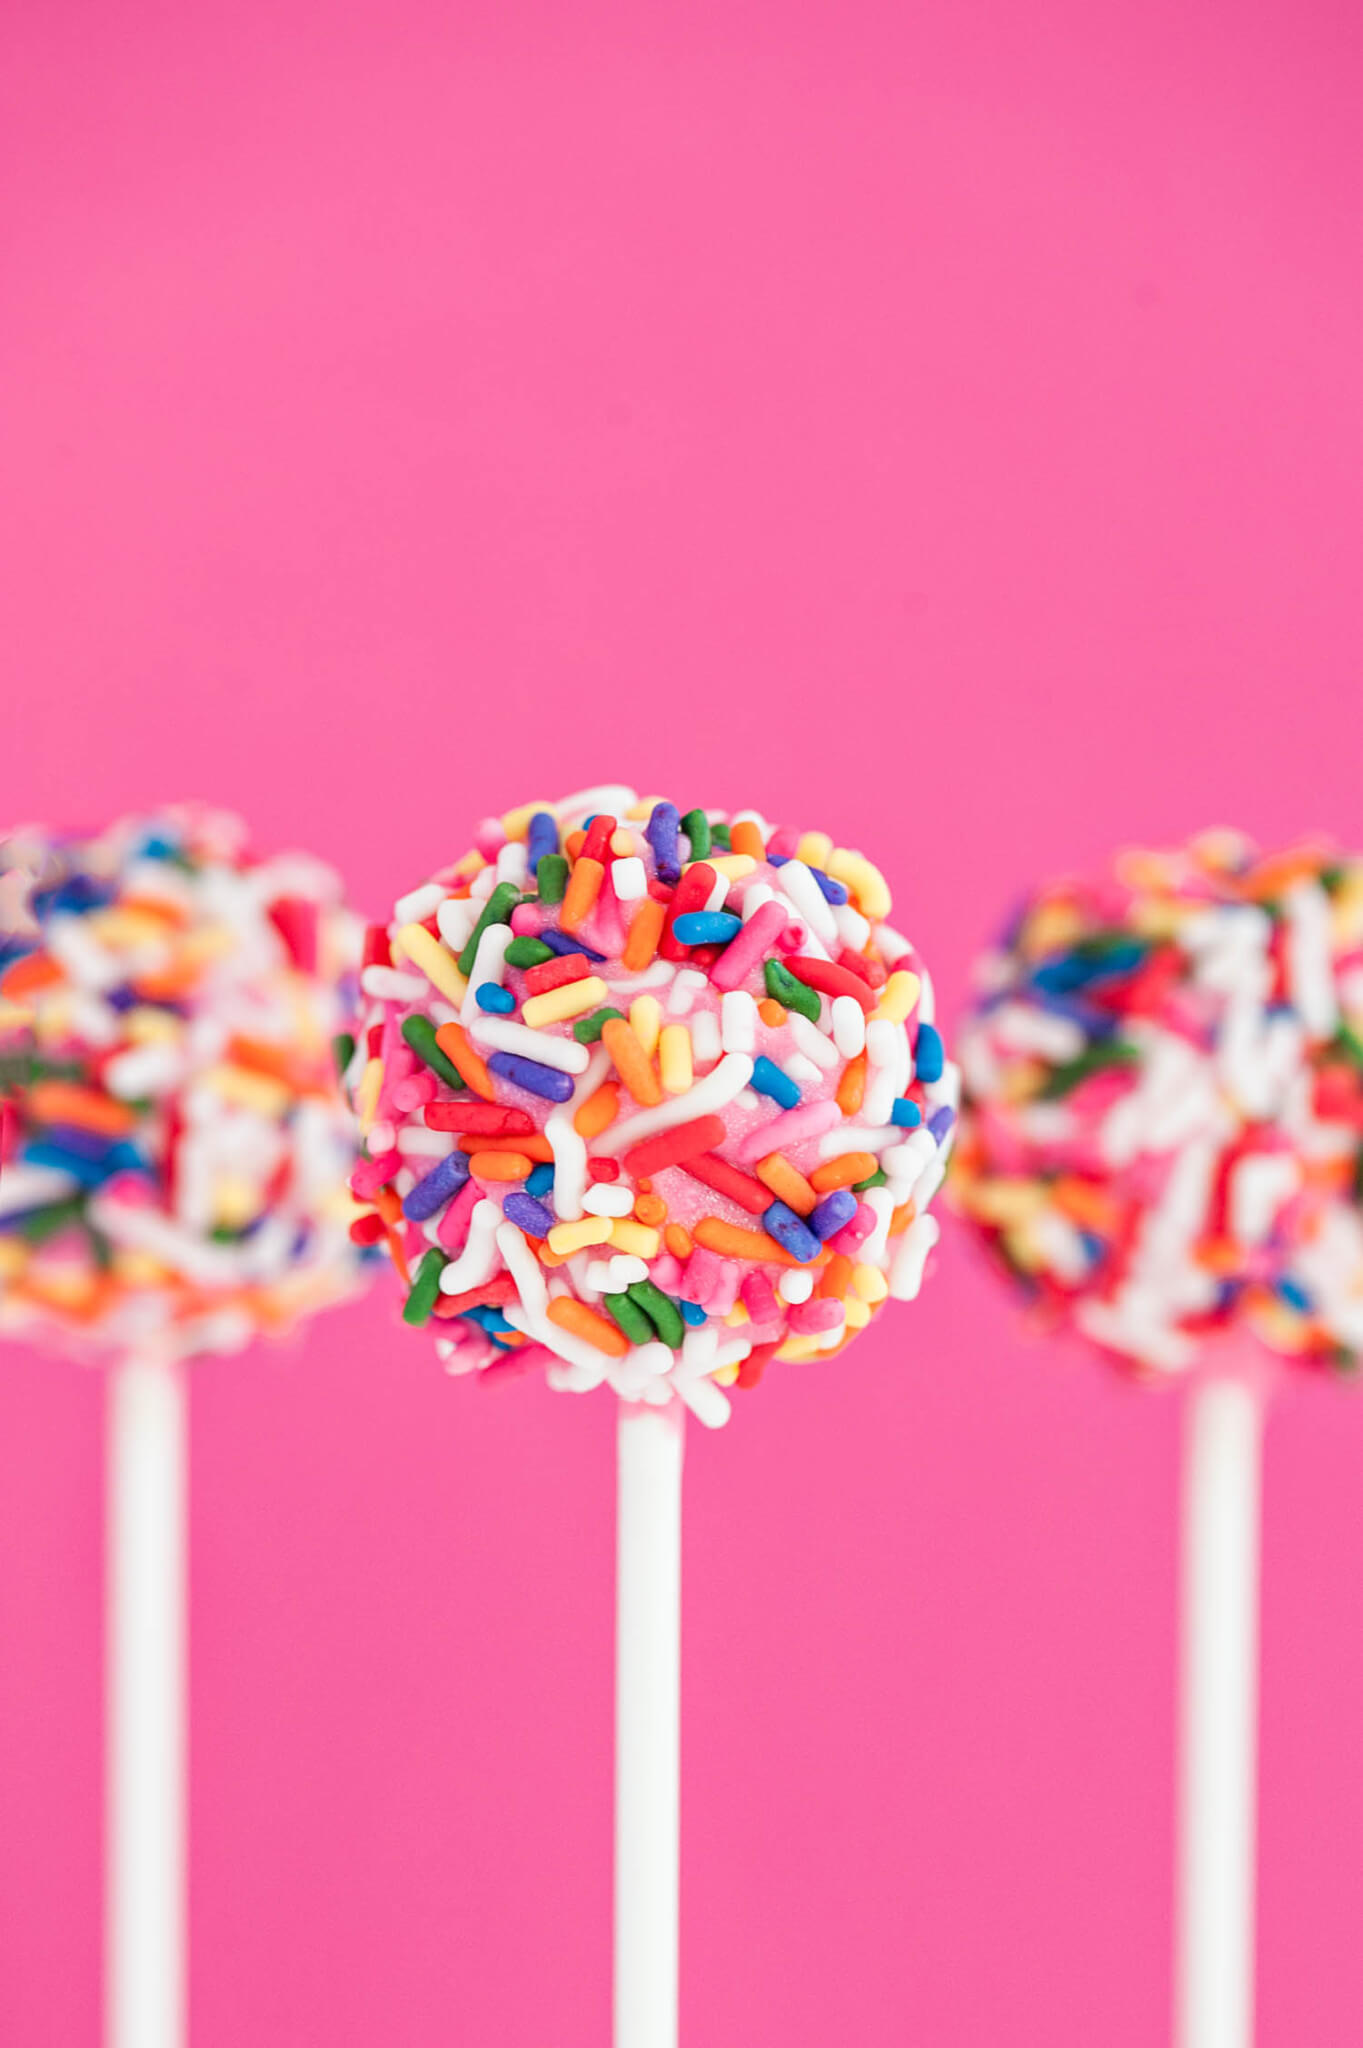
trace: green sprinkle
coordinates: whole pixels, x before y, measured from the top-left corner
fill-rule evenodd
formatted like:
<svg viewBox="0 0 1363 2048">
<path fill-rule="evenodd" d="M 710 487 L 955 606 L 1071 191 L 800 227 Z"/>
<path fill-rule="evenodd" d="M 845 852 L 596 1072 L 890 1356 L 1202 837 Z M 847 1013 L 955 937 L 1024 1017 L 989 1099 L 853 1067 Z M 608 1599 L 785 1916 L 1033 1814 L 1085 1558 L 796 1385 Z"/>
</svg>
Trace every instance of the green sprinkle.
<svg viewBox="0 0 1363 2048">
<path fill-rule="evenodd" d="M 403 1320 L 409 1325 L 418 1326 L 427 1322 L 437 1298 L 441 1273 L 449 1262 L 445 1253 L 433 1247 L 422 1256 L 417 1275 L 402 1310 Z"/>
<path fill-rule="evenodd" d="M 603 1303 L 618 1325 L 624 1335 L 634 1344 L 642 1344 L 652 1341 L 654 1336 L 653 1326 L 645 1312 L 624 1293 L 602 1295 Z"/>
<path fill-rule="evenodd" d="M 1093 1045 L 1076 1058 L 1053 1069 L 1040 1091 L 1038 1099 L 1045 1101 L 1055 1100 L 1067 1094 L 1086 1079 L 1109 1068 L 1136 1065 L 1141 1057 L 1140 1048 L 1126 1041 L 1116 1039 Z"/>
<path fill-rule="evenodd" d="M 884 1169 L 878 1169 L 873 1175 L 860 1182 L 855 1184 L 855 1192 L 861 1193 L 867 1190 L 885 1185 L 888 1177 Z"/>
<path fill-rule="evenodd" d="M 1336 1032 L 1334 1044 L 1355 1066 L 1363 1066 L 1363 1039 L 1348 1023 L 1341 1023 Z"/>
<path fill-rule="evenodd" d="M 470 936 L 458 957 L 459 971 L 467 978 L 472 972 L 480 939 L 485 929 L 490 925 L 508 923 L 511 912 L 518 904 L 520 892 L 515 883 L 503 882 L 496 886 L 486 901 Z"/>
<path fill-rule="evenodd" d="M 820 999 L 817 993 L 799 980 L 781 963 L 774 959 L 768 959 L 763 966 L 767 994 L 790 1010 L 797 1012 L 817 1025 L 820 1018 Z"/>
<path fill-rule="evenodd" d="M 555 904 L 562 900 L 566 891 L 570 864 L 562 854 L 547 854 L 541 856 L 537 868 L 538 899 L 545 904 Z"/>
<path fill-rule="evenodd" d="M 332 1051 L 338 1075 L 344 1076 L 349 1067 L 354 1055 L 356 1044 L 354 1036 L 346 1031 L 335 1035 L 332 1041 Z"/>
<path fill-rule="evenodd" d="M 437 1077 L 456 1090 L 465 1087 L 461 1074 L 436 1043 L 436 1028 L 425 1015 L 415 1015 L 405 1018 L 401 1026 L 401 1035 L 409 1046 Z"/>
<path fill-rule="evenodd" d="M 727 823 L 716 823 L 710 827 L 712 845 L 722 852 L 727 853 L 731 851 L 731 835 L 730 828 Z"/>
<path fill-rule="evenodd" d="M 510 966 L 521 969 L 527 969 L 553 958 L 553 950 L 537 938 L 523 935 L 513 938 L 507 948 L 505 959 Z"/>
<path fill-rule="evenodd" d="M 627 1291 L 630 1301 L 645 1314 L 656 1330 L 663 1343 L 673 1349 L 681 1347 L 685 1333 L 685 1325 L 677 1305 L 651 1281 L 645 1280 L 631 1284 Z"/>
<path fill-rule="evenodd" d="M 574 1038 L 583 1045 L 597 1043 L 600 1039 L 605 1023 L 613 1019 L 623 1019 L 623 1013 L 613 1007 L 604 1007 L 575 1021 L 572 1026 Z"/>
<path fill-rule="evenodd" d="M 84 1196 L 70 1198 L 54 1203 L 21 1219 L 15 1226 L 18 1235 L 31 1244 L 40 1244 L 55 1236 L 70 1225 L 83 1220 Z"/>
<path fill-rule="evenodd" d="M 706 812 L 695 808 L 682 817 L 680 823 L 681 831 L 686 834 L 689 843 L 691 860 L 705 859 L 711 849 L 711 828 Z"/>
</svg>

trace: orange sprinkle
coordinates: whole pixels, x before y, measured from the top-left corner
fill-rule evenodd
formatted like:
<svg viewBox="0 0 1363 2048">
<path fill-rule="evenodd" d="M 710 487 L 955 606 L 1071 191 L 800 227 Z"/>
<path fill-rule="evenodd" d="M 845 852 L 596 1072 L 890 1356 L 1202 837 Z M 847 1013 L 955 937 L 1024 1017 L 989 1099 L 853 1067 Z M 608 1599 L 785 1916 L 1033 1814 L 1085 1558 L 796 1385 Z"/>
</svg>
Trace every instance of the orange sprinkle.
<svg viewBox="0 0 1363 2048">
<path fill-rule="evenodd" d="M 684 1262 L 690 1257 L 693 1247 L 689 1232 L 681 1225 L 669 1222 L 664 1231 L 664 1243 L 667 1250 L 679 1261 Z"/>
<path fill-rule="evenodd" d="M 651 964 L 655 956 L 666 918 L 667 905 L 647 896 L 640 900 L 632 920 L 622 958 L 623 968 L 632 973 L 641 972 Z"/>
<path fill-rule="evenodd" d="M 793 1266 L 801 1264 L 766 1232 L 737 1226 L 714 1217 L 704 1217 L 697 1222 L 693 1234 L 696 1243 L 723 1256 Z"/>
<path fill-rule="evenodd" d="M 60 1123 L 115 1137 L 126 1135 L 135 1127 L 136 1117 L 127 1105 L 76 1083 L 50 1079 L 36 1082 L 29 1092 L 27 1100 L 28 1112 L 34 1121 L 45 1124 Z"/>
<path fill-rule="evenodd" d="M 844 1254 L 833 1254 L 817 1285 L 817 1293 L 823 1298 L 843 1299 L 851 1282 L 854 1268 L 852 1260 Z"/>
<path fill-rule="evenodd" d="M 64 980 L 63 969 L 45 953 L 34 953 L 23 957 L 11 964 L 0 979 L 0 994 L 12 1000 L 36 992 Z"/>
<path fill-rule="evenodd" d="M 839 1083 L 836 1098 L 838 1106 L 845 1116 L 853 1116 L 860 1109 L 864 1098 L 867 1064 L 864 1051 L 849 1062 Z"/>
<path fill-rule="evenodd" d="M 579 828 L 568 834 L 564 846 L 564 850 L 570 862 L 576 862 L 586 841 L 586 831 Z"/>
<path fill-rule="evenodd" d="M 184 929 L 189 921 L 188 913 L 179 906 L 156 897 L 131 894 L 119 898 L 118 907 L 120 911 L 151 917 L 178 929 Z"/>
<path fill-rule="evenodd" d="M 758 1002 L 758 1015 L 772 1029 L 778 1029 L 785 1024 L 787 1015 L 786 1008 L 773 998 L 767 997 Z"/>
<path fill-rule="evenodd" d="M 480 1180 L 496 1182 L 515 1182 L 525 1180 L 532 1170 L 534 1162 L 523 1153 L 486 1150 L 481 1150 L 470 1155 L 469 1165 L 471 1174 Z"/>
<path fill-rule="evenodd" d="M 878 1169 L 878 1162 L 874 1155 L 866 1152 L 849 1152 L 825 1162 L 815 1168 L 810 1175 L 811 1186 L 820 1194 L 852 1186 L 874 1175 Z"/>
<path fill-rule="evenodd" d="M 586 1342 L 605 1354 L 622 1358 L 630 1348 L 628 1340 L 616 1325 L 571 1296 L 559 1296 L 550 1301 L 546 1311 L 548 1319 L 558 1327 Z"/>
<path fill-rule="evenodd" d="M 589 857 L 578 858 L 572 869 L 560 911 L 560 925 L 562 930 L 569 933 L 576 932 L 597 901 L 605 872 L 603 863 Z"/>
<path fill-rule="evenodd" d="M 760 862 L 766 859 L 766 847 L 760 829 L 753 820 L 743 819 L 731 826 L 731 852 L 736 855 L 747 855 Z"/>
<path fill-rule="evenodd" d="M 173 1001 L 195 990 L 203 974 L 206 963 L 202 958 L 193 957 L 177 966 L 172 966 L 163 971 L 141 977 L 133 985 L 137 994 L 145 1000 L 156 1002 Z"/>
<path fill-rule="evenodd" d="M 1077 1176 L 1065 1176 L 1053 1183 L 1050 1193 L 1057 1207 L 1074 1222 L 1103 1230 L 1111 1226 L 1116 1216 L 1116 1205 L 1104 1189 Z"/>
<path fill-rule="evenodd" d="M 474 1049 L 463 1026 L 457 1022 L 449 1022 L 439 1027 L 436 1033 L 436 1044 L 455 1065 L 464 1081 L 471 1091 L 490 1103 L 496 1099 L 491 1076 L 483 1059 Z"/>
<path fill-rule="evenodd" d="M 641 1223 L 655 1227 L 661 1226 L 665 1221 L 668 1213 L 666 1205 L 660 1197 L 651 1193 L 642 1193 L 635 1200 L 634 1215 Z"/>
<path fill-rule="evenodd" d="M 374 1205 L 385 1224 L 388 1247 L 396 1270 L 404 1286 L 411 1287 L 411 1276 L 404 1249 L 399 1227 L 402 1221 L 401 1201 L 391 1186 L 379 1190 L 374 1199 Z"/>
<path fill-rule="evenodd" d="M 589 1139 L 598 1135 L 614 1121 L 619 1112 L 619 1087 L 615 1081 L 606 1081 L 575 1110 L 573 1121 L 575 1131 L 584 1138 Z"/>
<path fill-rule="evenodd" d="M 562 1255 L 553 1252 L 546 1241 L 539 1241 L 538 1256 L 544 1267 L 552 1269 L 562 1266 L 566 1261 Z"/>
<path fill-rule="evenodd" d="M 896 1236 L 906 1230 L 917 1214 L 916 1203 L 911 1198 L 893 1211 L 887 1233 L 888 1236 Z"/>
<path fill-rule="evenodd" d="M 658 1105 L 663 1100 L 660 1080 L 637 1035 L 626 1019 L 616 1018 L 606 1021 L 601 1035 L 621 1079 L 637 1103 L 645 1107 Z"/>
<path fill-rule="evenodd" d="M 458 1149 L 468 1153 L 519 1153 L 535 1163 L 552 1164 L 554 1159 L 552 1146 L 548 1139 L 537 1133 L 522 1136 L 490 1137 L 474 1133 L 462 1134 Z"/>
<path fill-rule="evenodd" d="M 806 1216 L 817 1206 L 818 1196 L 813 1185 L 778 1152 L 766 1156 L 755 1168 L 756 1177 L 779 1199 L 799 1215 Z"/>
</svg>

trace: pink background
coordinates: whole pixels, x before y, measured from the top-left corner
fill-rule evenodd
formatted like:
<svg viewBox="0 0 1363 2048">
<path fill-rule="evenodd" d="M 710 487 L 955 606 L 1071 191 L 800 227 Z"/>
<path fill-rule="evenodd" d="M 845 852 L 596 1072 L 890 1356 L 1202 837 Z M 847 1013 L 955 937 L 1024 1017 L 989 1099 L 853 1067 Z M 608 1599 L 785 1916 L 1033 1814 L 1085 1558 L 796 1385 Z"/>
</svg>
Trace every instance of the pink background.
<svg viewBox="0 0 1363 2048">
<path fill-rule="evenodd" d="M 9 0 L 0 29 L 3 814 L 97 821 L 113 808 L 198 792 L 247 809 L 264 843 L 310 843 L 374 906 L 463 846 L 479 812 L 608 774 L 826 827 L 878 854 L 955 1014 L 969 957 L 1022 880 L 1126 838 L 1236 820 L 1273 841 L 1315 824 L 1360 841 L 1361 23 L 1355 0 L 910 5 L 582 6 Z M 1140 2048 L 1167 2037 L 1177 1406 L 1027 1349 L 974 1255 L 953 1236 L 931 1291 L 833 1366 L 778 1370 L 722 1437 L 693 1438 L 688 1469 L 684 2023 L 689 2048 L 955 2043 Z M 608 2017 L 612 1412 L 608 1401 L 447 1385 L 384 1291 L 286 1356 L 203 1367 L 194 1382 L 194 2048 L 600 2047 Z M 0 2001 L 5 2048 L 94 2048 L 99 1936 L 99 1381 L 9 1349 L 0 1374 Z M 1356 2040 L 1362 2030 L 1363 1657 L 1349 1585 L 1357 1551 L 1363 1400 L 1315 1390 L 1282 1401 L 1268 1439 L 1261 2003 L 1267 2048 Z"/>
</svg>

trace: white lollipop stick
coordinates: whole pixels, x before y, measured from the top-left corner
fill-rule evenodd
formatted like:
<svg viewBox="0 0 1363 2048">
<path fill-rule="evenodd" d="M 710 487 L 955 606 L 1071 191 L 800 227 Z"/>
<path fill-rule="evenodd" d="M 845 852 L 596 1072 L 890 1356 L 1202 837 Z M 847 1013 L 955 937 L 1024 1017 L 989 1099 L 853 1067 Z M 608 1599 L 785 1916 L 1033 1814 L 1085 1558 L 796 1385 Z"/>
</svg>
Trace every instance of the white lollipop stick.
<svg viewBox="0 0 1363 2048">
<path fill-rule="evenodd" d="M 129 1359 L 111 1368 L 108 1378 L 106 1497 L 106 1805 L 105 2048 L 181 2048 L 185 2035 L 186 1527 L 186 1390 L 181 1370 L 171 1363 Z"/>
<path fill-rule="evenodd" d="M 663 1408 L 621 1405 L 618 1434 L 614 2048 L 677 2048 L 678 2013 L 681 1492 L 684 1434 L 679 1403 Z"/>
<path fill-rule="evenodd" d="M 1213 1379 L 1188 1396 L 1183 1497 L 1180 1901 L 1176 2041 L 1179 2048 L 1249 2048 L 1253 2038 L 1255 1842 L 1257 1751 L 1259 1513 L 1262 1400 L 1258 1391 L 1237 1379 Z"/>
</svg>

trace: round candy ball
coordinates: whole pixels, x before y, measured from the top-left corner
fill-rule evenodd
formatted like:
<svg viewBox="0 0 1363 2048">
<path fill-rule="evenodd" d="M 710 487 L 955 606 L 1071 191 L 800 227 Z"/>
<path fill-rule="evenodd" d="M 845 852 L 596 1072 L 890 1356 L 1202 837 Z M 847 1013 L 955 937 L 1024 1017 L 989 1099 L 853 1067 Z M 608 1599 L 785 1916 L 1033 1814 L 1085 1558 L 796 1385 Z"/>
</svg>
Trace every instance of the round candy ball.
<svg viewBox="0 0 1363 2048">
<path fill-rule="evenodd" d="M 1235 1325 L 1283 1356 L 1311 1366 L 1352 1366 L 1363 1343 L 1363 869 L 1322 843 L 1265 856 L 1243 835 L 1209 832 L 1172 851 L 1124 853 L 1097 879 L 1060 881 L 1032 897 L 979 967 L 977 1001 L 960 1037 L 965 1096 L 953 1195 L 1046 1321 L 1068 1324 L 1118 1358 L 1154 1373 L 1176 1373 L 1197 1363 L 1208 1335 Z"/>
<path fill-rule="evenodd" d="M 361 986 L 368 1007 L 350 1075 L 368 1151 L 352 1182 L 407 1284 L 406 1320 L 434 1323 L 440 1352 L 453 1372 L 537 1365 L 556 1389 L 585 1391 L 607 1382 L 628 1401 L 683 1402 L 709 1426 L 728 1418 L 727 1386 L 755 1387 L 767 1363 L 832 1355 L 870 1321 L 888 1297 L 914 1297 L 938 1228 L 928 1209 L 944 1173 L 959 1089 L 933 1021 L 931 985 L 909 942 L 889 926 L 890 892 L 871 861 L 819 834 L 771 827 L 755 814 L 688 810 L 613 785 L 485 821 L 473 851 L 400 900 L 390 924 L 370 931 Z"/>
<path fill-rule="evenodd" d="M 362 1256 L 348 1234 L 355 1211 L 345 1186 L 355 1155 L 353 1119 L 340 1088 L 333 1040 L 355 999 L 360 933 L 330 869 L 302 855 L 255 859 L 239 819 L 189 805 L 119 821 L 98 837 L 78 838 L 26 827 L 0 841 L 0 1093 L 4 1099 L 3 1162 L 0 1166 L 0 1328 L 80 1356 L 176 1358 L 235 1349 L 260 1332 L 278 1332 L 356 1285 Z"/>
</svg>

